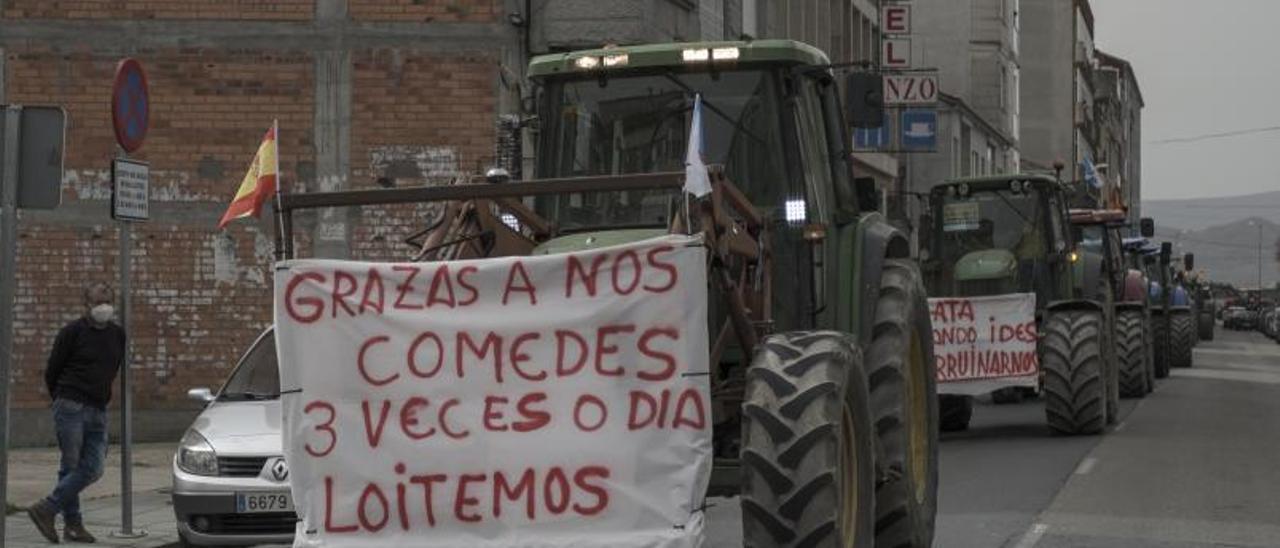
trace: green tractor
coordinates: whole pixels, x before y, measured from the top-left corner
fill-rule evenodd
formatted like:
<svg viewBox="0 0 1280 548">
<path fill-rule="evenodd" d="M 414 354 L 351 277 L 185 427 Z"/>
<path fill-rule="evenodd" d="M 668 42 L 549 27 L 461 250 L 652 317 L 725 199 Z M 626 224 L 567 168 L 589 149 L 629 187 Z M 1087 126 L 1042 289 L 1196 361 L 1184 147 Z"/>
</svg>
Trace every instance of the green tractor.
<svg viewBox="0 0 1280 548">
<path fill-rule="evenodd" d="M 508 169 L 446 187 L 394 188 L 323 194 L 287 195 L 281 200 L 288 231 L 294 209 L 397 203 L 442 202 L 441 215 L 424 221 L 427 227 L 408 238 L 416 260 L 443 261 L 474 257 L 573 252 L 674 233 L 701 234 L 709 252 L 711 381 L 714 461 L 710 494 L 740 494 L 746 545 L 768 547 L 931 547 L 937 503 L 937 405 L 931 328 L 923 282 L 906 237 L 878 212 L 875 186 L 855 178 L 836 74 L 822 51 L 794 41 L 760 40 L 749 42 L 681 43 L 630 46 L 547 55 L 533 59 L 528 72 L 537 89 L 525 126 L 536 130 L 536 178 L 514 181 Z M 701 111 L 702 150 L 712 191 L 700 199 L 684 192 L 690 126 Z"/>
<path fill-rule="evenodd" d="M 1115 355 L 1113 298 L 1107 283 L 1096 283 L 1100 291 L 1084 287 L 1083 253 L 1074 245 L 1067 207 L 1071 189 L 1054 178 L 1040 175 L 1006 175 L 950 181 L 933 187 L 930 197 L 931 209 L 922 254 L 926 283 L 931 299 L 964 298 L 1034 293 L 1040 387 L 1044 395 L 1047 424 L 1053 432 L 1071 435 L 1100 433 L 1115 416 L 1119 395 Z M 972 395 L 952 393 L 945 383 L 939 383 L 942 430 L 966 429 L 973 412 Z"/>
</svg>

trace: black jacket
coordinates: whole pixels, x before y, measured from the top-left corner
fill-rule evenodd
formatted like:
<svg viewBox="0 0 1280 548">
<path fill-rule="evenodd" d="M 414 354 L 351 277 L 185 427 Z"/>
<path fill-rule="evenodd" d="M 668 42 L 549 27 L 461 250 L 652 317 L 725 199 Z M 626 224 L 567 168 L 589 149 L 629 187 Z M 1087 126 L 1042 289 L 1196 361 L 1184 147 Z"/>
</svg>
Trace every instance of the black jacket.
<svg viewBox="0 0 1280 548">
<path fill-rule="evenodd" d="M 111 389 L 116 375 L 124 359 L 126 335 L 123 329 L 114 323 L 109 323 L 103 328 L 95 327 L 90 319 L 83 317 L 62 327 L 56 338 L 45 370 L 45 382 L 52 399 L 65 398 L 103 410 L 111 399 Z"/>
</svg>

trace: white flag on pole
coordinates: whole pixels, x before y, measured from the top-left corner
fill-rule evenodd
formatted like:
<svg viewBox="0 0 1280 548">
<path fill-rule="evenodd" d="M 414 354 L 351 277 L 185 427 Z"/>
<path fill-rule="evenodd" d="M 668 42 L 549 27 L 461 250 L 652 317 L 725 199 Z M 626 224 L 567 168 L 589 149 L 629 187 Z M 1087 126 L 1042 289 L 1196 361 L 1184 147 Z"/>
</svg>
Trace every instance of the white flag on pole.
<svg viewBox="0 0 1280 548">
<path fill-rule="evenodd" d="M 712 192 L 711 182 L 702 155 L 703 138 L 702 125 L 702 105 L 701 94 L 696 94 L 695 102 L 688 142 L 688 147 L 686 161 L 686 180 L 684 186 L 684 191 L 698 197 L 702 197 Z"/>
</svg>

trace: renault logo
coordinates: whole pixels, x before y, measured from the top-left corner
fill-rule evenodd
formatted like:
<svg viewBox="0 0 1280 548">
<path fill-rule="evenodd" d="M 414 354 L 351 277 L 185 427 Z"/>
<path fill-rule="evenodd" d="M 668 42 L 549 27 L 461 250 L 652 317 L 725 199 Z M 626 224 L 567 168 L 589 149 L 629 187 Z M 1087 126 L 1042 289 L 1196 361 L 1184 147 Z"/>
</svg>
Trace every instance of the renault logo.
<svg viewBox="0 0 1280 548">
<path fill-rule="evenodd" d="M 270 470 L 273 478 L 277 481 L 284 481 L 288 478 L 289 472 L 288 467 L 284 459 L 282 458 L 276 460 L 271 466 Z"/>
</svg>

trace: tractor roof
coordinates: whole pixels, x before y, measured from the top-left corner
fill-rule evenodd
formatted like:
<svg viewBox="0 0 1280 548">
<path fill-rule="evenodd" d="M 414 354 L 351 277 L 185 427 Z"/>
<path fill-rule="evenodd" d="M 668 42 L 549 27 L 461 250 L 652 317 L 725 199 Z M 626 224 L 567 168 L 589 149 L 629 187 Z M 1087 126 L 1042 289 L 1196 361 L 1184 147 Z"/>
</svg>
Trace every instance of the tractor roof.
<svg viewBox="0 0 1280 548">
<path fill-rule="evenodd" d="M 934 185 L 934 192 L 940 192 L 951 186 L 963 184 L 976 191 L 1008 189 L 1011 182 L 1023 182 L 1030 183 L 1036 186 L 1049 186 L 1062 185 L 1058 180 L 1050 176 L 1038 174 L 1004 174 L 998 175 L 952 179 Z"/>
<path fill-rule="evenodd" d="M 725 68 L 744 63 L 775 62 L 820 66 L 830 64 L 828 58 L 822 51 L 807 44 L 791 40 L 756 40 L 752 41 L 729 41 L 666 43 L 612 47 L 536 56 L 530 63 L 528 75 L 533 78 L 564 74 L 587 74 L 603 70 L 620 70 L 651 67 L 691 67 L 703 65 Z"/>
<path fill-rule="evenodd" d="M 1077 225 L 1096 225 L 1121 226 L 1127 223 L 1127 214 L 1122 210 L 1071 209 L 1069 212 L 1070 216 L 1070 223 Z"/>
</svg>

